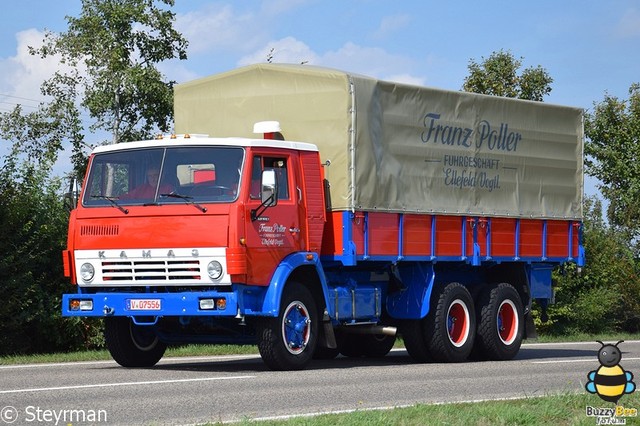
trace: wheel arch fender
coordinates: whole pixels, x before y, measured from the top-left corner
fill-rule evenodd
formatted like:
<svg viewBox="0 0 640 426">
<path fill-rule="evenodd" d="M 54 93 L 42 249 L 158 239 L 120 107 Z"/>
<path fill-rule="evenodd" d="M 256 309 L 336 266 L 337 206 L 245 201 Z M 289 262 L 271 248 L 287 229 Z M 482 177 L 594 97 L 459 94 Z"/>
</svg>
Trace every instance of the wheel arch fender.
<svg viewBox="0 0 640 426">
<path fill-rule="evenodd" d="M 503 264 L 489 270 L 488 277 L 488 283 L 493 284 L 497 284 L 502 282 L 510 284 L 519 294 L 522 303 L 526 312 L 530 308 L 532 300 L 532 291 L 530 283 L 530 275 L 531 265 L 521 262 L 516 262 L 511 264 Z"/>
<path fill-rule="evenodd" d="M 304 252 L 299 252 L 288 255 L 277 267 L 268 286 L 263 300 L 262 315 L 276 317 L 279 312 L 283 293 L 289 281 L 295 280 L 306 286 L 310 290 L 316 301 L 323 300 L 326 306 L 329 306 L 327 297 L 328 293 L 326 279 L 318 257 L 316 253 Z"/>
<path fill-rule="evenodd" d="M 402 289 L 391 294 L 387 297 L 386 306 L 388 314 L 395 319 L 422 319 L 429 313 L 432 293 L 435 283 L 435 272 L 433 264 L 416 263 L 409 266 L 398 269 L 398 277 L 400 281 Z"/>
</svg>

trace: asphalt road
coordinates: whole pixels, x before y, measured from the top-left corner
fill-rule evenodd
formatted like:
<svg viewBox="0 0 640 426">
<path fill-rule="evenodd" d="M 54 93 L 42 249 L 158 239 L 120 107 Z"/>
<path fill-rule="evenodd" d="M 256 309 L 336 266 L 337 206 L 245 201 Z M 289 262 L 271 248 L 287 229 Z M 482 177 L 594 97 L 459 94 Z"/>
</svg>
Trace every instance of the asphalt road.
<svg viewBox="0 0 640 426">
<path fill-rule="evenodd" d="M 588 372 L 601 366 L 597 360 L 598 342 L 524 345 L 515 360 L 503 362 L 473 362 L 458 364 L 414 364 L 404 350 L 395 350 L 385 358 L 376 360 L 340 358 L 329 361 L 314 361 L 308 370 L 297 372 L 274 372 L 267 370 L 258 356 L 233 356 L 163 359 L 154 369 L 124 369 L 109 361 L 60 364 L 0 366 L 0 426 L 8 421 L 14 424 L 53 425 L 100 423 L 129 425 L 140 424 L 185 424 L 283 416 L 430 403 L 541 396 L 559 392 L 584 391 Z M 622 357 L 620 365 L 640 379 L 640 340 L 621 343 Z"/>
</svg>

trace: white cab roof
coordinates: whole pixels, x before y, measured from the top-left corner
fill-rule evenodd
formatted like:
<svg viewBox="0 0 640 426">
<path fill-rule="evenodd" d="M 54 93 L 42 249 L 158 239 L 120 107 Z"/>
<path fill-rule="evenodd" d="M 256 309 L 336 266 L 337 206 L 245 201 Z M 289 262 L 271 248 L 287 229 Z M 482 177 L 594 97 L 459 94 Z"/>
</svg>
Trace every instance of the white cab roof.
<svg viewBox="0 0 640 426">
<path fill-rule="evenodd" d="M 100 153 L 111 152 L 134 149 L 175 147 L 186 146 L 197 146 L 201 147 L 212 146 L 243 147 L 280 148 L 303 151 L 318 151 L 317 146 L 313 144 L 302 142 L 275 140 L 240 138 L 215 138 L 199 135 L 191 135 L 186 137 L 182 134 L 175 137 L 164 137 L 161 139 L 131 142 L 125 142 L 117 144 L 97 146 L 92 153 Z"/>
</svg>

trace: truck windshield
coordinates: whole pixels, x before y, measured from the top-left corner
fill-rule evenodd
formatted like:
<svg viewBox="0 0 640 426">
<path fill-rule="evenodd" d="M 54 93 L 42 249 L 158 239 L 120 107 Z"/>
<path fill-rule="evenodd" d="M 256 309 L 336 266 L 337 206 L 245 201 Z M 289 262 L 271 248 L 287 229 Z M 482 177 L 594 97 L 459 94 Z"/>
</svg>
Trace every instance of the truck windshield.
<svg viewBox="0 0 640 426">
<path fill-rule="evenodd" d="M 83 199 L 83 206 L 105 206 L 114 205 L 114 201 L 119 205 L 147 205 L 177 203 L 184 203 L 186 199 L 196 203 L 209 202 L 230 202 L 235 200 L 240 186 L 240 178 L 244 153 L 243 148 L 217 147 L 179 147 L 174 148 L 156 148 L 121 151 L 96 154 L 93 158 Z"/>
</svg>

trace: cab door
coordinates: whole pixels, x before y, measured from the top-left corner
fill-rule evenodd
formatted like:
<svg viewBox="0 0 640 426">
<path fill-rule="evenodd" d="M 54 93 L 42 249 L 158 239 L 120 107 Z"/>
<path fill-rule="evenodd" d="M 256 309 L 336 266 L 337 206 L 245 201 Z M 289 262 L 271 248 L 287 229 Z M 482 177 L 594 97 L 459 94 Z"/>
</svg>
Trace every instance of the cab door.
<svg viewBox="0 0 640 426">
<path fill-rule="evenodd" d="M 303 244 L 300 230 L 301 226 L 299 213 L 300 191 L 297 179 L 296 169 L 298 161 L 298 154 L 294 152 L 262 152 L 253 154 L 250 160 L 251 176 L 249 182 L 249 186 L 246 217 L 247 222 L 246 239 L 248 267 L 247 284 L 258 285 L 268 285 L 276 268 L 287 255 L 302 250 Z M 261 201 L 260 196 L 262 170 L 271 169 L 275 171 L 278 188 L 277 205 L 265 209 L 256 219 L 252 221 L 252 211 L 260 210 Z"/>
</svg>

